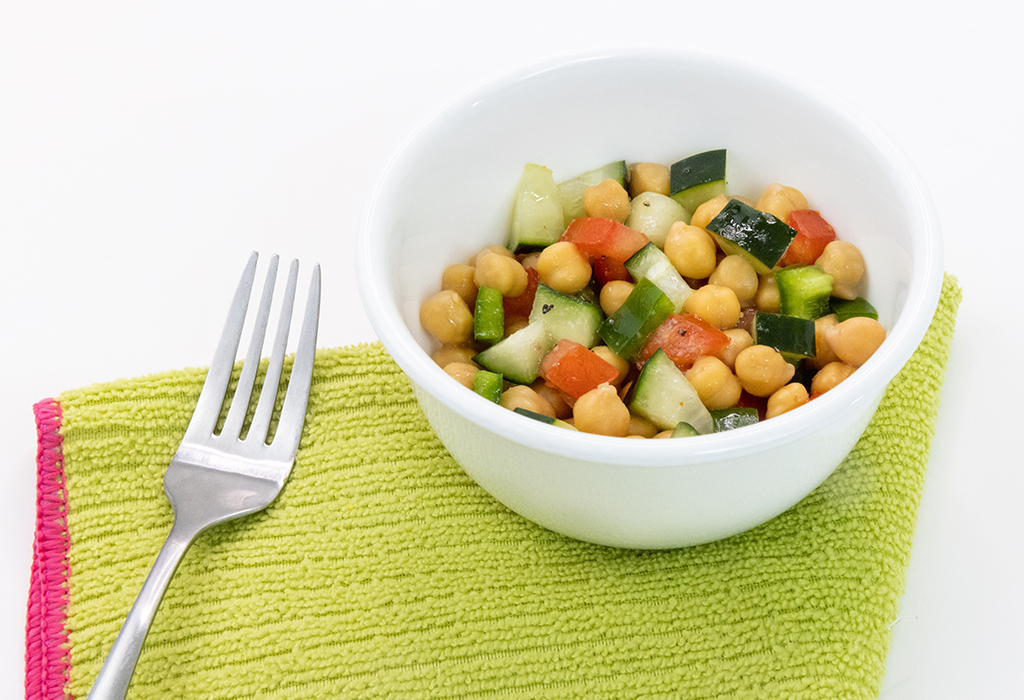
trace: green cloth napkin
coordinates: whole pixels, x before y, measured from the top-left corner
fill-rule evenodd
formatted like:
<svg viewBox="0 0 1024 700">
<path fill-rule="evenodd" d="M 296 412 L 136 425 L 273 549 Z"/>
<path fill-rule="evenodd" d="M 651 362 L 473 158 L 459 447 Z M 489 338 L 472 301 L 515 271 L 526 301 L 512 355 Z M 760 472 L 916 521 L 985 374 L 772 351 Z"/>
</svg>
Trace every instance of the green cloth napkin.
<svg viewBox="0 0 1024 700">
<path fill-rule="evenodd" d="M 290 481 L 269 510 L 210 530 L 197 540 L 173 579 L 142 653 L 130 694 L 131 698 L 781 698 L 875 698 L 879 691 L 910 553 L 943 377 L 961 291 L 947 275 L 936 317 L 919 350 L 892 384 L 857 448 L 828 480 L 797 506 L 755 530 L 712 544 L 671 551 L 631 551 L 584 544 L 547 531 L 504 508 L 465 475 L 436 438 L 414 400 L 406 378 L 379 344 L 319 351 L 301 447 Z M 189 420 L 205 375 L 190 369 L 70 391 L 59 396 L 67 525 L 66 691 L 84 698 L 172 523 L 172 511 L 162 491 L 162 476 Z"/>
</svg>

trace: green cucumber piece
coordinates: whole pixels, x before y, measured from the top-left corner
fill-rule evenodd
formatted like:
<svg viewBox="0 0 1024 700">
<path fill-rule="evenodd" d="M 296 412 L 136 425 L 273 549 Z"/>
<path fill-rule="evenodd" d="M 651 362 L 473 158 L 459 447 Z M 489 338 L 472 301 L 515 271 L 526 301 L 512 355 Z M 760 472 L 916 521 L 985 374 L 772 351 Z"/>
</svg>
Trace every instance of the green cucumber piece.
<svg viewBox="0 0 1024 700">
<path fill-rule="evenodd" d="M 672 164 L 670 170 L 670 196 L 689 212 L 693 212 L 706 201 L 726 192 L 726 149 L 719 149 L 696 154 Z"/>
<path fill-rule="evenodd" d="M 492 372 L 485 370 L 478 370 L 474 376 L 473 388 L 474 392 L 495 403 L 500 403 L 503 387 L 503 378 L 501 374 Z"/>
<path fill-rule="evenodd" d="M 518 185 L 512 211 L 507 248 L 516 253 L 539 250 L 558 241 L 565 229 L 559 192 L 550 169 L 529 162 L 525 167 Z"/>
<path fill-rule="evenodd" d="M 555 343 L 563 339 L 571 340 L 590 348 L 599 343 L 598 331 L 604 319 L 604 315 L 599 306 L 584 299 L 566 295 L 543 284 L 539 284 L 536 293 L 529 320 L 531 324 L 543 319 L 547 329 Z"/>
<path fill-rule="evenodd" d="M 521 407 L 517 407 L 513 409 L 514 412 L 529 418 L 554 426 L 571 430 L 577 430 L 574 426 L 559 419 L 548 416 L 543 414 L 537 413 Z"/>
<path fill-rule="evenodd" d="M 632 229 L 642 232 L 660 249 L 664 249 L 665 241 L 669 231 L 674 223 L 681 221 L 688 224 L 691 219 L 691 213 L 675 200 L 662 194 L 648 191 L 640 194 L 630 202 L 630 212 L 624 224 Z"/>
<path fill-rule="evenodd" d="M 673 431 L 671 436 L 672 438 L 696 436 L 700 434 L 692 425 L 686 422 L 680 422 Z"/>
<path fill-rule="evenodd" d="M 803 318 L 759 311 L 754 314 L 752 333 L 755 344 L 765 345 L 776 349 L 789 361 L 816 356 L 815 331 L 814 321 Z"/>
<path fill-rule="evenodd" d="M 715 433 L 721 432 L 759 423 L 759 418 L 757 409 L 748 407 L 735 407 L 727 409 L 718 409 L 710 411 L 711 416 L 713 420 Z"/>
<path fill-rule="evenodd" d="M 530 324 L 473 357 L 473 361 L 489 371 L 502 374 L 505 379 L 522 384 L 529 384 L 536 380 L 541 360 L 555 345 L 544 322 Z"/>
<path fill-rule="evenodd" d="M 830 309 L 829 303 L 833 287 L 833 277 L 817 265 L 803 265 L 782 268 L 775 272 L 775 278 L 780 297 L 780 309 L 782 314 L 813 320 L 829 313 Z"/>
<path fill-rule="evenodd" d="M 616 180 L 621 185 L 625 186 L 627 174 L 626 161 L 615 161 L 562 182 L 557 185 L 561 205 L 563 213 L 563 227 L 567 227 L 574 218 L 586 216 L 583 204 L 583 194 L 586 189 L 608 179 Z"/>
<path fill-rule="evenodd" d="M 626 269 L 635 280 L 647 278 L 666 294 L 673 303 L 673 313 L 679 313 L 692 290 L 679 273 L 666 255 L 655 243 L 651 242 L 647 244 L 625 262 Z"/>
<path fill-rule="evenodd" d="M 500 291 L 494 288 L 484 286 L 479 288 L 475 304 L 474 317 L 474 337 L 476 341 L 488 344 L 492 344 L 501 340 L 504 335 L 504 318 L 503 297 Z"/>
<path fill-rule="evenodd" d="M 878 321 L 878 313 L 874 306 L 865 299 L 861 297 L 851 300 L 834 297 L 830 301 L 830 306 L 831 312 L 836 314 L 839 322 L 855 317 L 867 317 Z"/>
<path fill-rule="evenodd" d="M 645 364 L 637 380 L 630 406 L 631 411 L 645 418 L 662 430 L 676 429 L 680 423 L 688 423 L 700 434 L 710 433 L 713 429 L 713 422 L 710 414 L 701 401 L 696 391 L 684 375 L 663 350 L 659 348 Z"/>
<path fill-rule="evenodd" d="M 792 228 L 772 215 L 762 212 L 739 200 L 730 200 L 721 211 L 706 227 L 726 254 L 738 254 L 748 260 L 759 274 L 768 274 L 783 256 L 797 234 L 796 230 Z"/>
<path fill-rule="evenodd" d="M 604 321 L 598 331 L 599 336 L 614 353 L 624 359 L 630 359 L 641 349 L 650 335 L 673 311 L 674 305 L 667 295 L 650 280 L 642 277 L 636 284 L 633 290 L 619 309 Z"/>
</svg>

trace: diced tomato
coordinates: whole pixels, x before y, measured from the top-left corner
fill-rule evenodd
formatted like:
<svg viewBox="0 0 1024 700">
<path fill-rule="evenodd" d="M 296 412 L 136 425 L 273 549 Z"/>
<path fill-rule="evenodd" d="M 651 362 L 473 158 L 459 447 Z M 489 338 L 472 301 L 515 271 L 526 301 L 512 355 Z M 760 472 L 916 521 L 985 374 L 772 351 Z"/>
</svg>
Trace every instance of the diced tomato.
<svg viewBox="0 0 1024 700">
<path fill-rule="evenodd" d="M 766 419 L 768 397 L 757 397 L 743 390 L 736 406 L 744 408 L 753 408 L 757 409 L 759 417 L 762 421 Z"/>
<path fill-rule="evenodd" d="M 833 228 L 821 215 L 818 211 L 806 209 L 791 211 L 788 218 L 788 225 L 796 230 L 797 234 L 779 263 L 783 267 L 796 264 L 813 264 L 822 253 L 827 244 L 837 238 L 836 233 Z"/>
<path fill-rule="evenodd" d="M 696 315 L 690 314 L 671 314 L 652 334 L 636 357 L 636 363 L 639 368 L 659 349 L 663 349 L 670 359 L 683 371 L 689 369 L 698 358 L 705 355 L 713 355 L 727 346 L 730 342 L 728 336 Z"/>
<path fill-rule="evenodd" d="M 622 264 L 649 242 L 647 236 L 613 220 L 589 217 L 581 217 L 573 220 L 560 239 L 573 242 L 582 253 L 589 258 L 596 256 L 605 256 Z"/>
<path fill-rule="evenodd" d="M 502 301 L 505 317 L 513 316 L 528 317 L 531 313 L 539 280 L 539 272 L 534 268 L 529 268 L 526 270 L 528 277 L 528 281 L 526 289 L 521 295 L 514 297 L 504 297 Z"/>
<path fill-rule="evenodd" d="M 632 278 L 626 269 L 623 263 L 606 256 L 596 256 L 592 261 L 593 277 L 601 287 L 611 281 L 632 281 Z"/>
<path fill-rule="evenodd" d="M 618 372 L 611 364 L 583 345 L 563 338 L 545 357 L 540 364 L 539 373 L 548 384 L 575 400 L 584 394 L 602 384 L 617 378 Z"/>
</svg>

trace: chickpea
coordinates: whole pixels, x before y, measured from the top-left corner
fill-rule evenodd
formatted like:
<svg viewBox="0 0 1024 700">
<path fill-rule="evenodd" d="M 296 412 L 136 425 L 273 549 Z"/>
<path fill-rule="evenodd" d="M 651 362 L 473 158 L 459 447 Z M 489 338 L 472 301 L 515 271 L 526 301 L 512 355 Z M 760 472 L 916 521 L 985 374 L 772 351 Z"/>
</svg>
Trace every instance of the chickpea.
<svg viewBox="0 0 1024 700">
<path fill-rule="evenodd" d="M 665 241 L 664 252 L 673 265 L 682 276 L 694 279 L 703 279 L 708 277 L 714 272 L 716 265 L 716 245 L 710 234 L 702 228 L 676 221 L 670 228 Z"/>
<path fill-rule="evenodd" d="M 761 211 L 772 215 L 782 222 L 787 222 L 790 212 L 794 210 L 807 209 L 808 203 L 804 195 L 795 188 L 782 185 L 778 183 L 772 183 L 764 191 L 756 203 L 756 208 Z"/>
<path fill-rule="evenodd" d="M 711 284 L 707 284 L 694 290 L 687 298 L 683 305 L 683 312 L 697 315 L 705 321 L 719 329 L 733 328 L 739 320 L 741 312 L 741 305 L 734 291 L 730 288 Z"/>
<path fill-rule="evenodd" d="M 838 324 L 838 320 L 835 314 L 829 314 L 815 319 L 815 336 L 816 356 L 810 359 L 810 363 L 819 370 L 829 363 L 838 360 L 838 358 L 830 346 L 827 339 L 827 330 Z"/>
<path fill-rule="evenodd" d="M 474 379 L 479 367 L 472 363 L 452 362 L 444 366 L 443 370 L 450 376 L 467 388 L 473 389 Z"/>
<path fill-rule="evenodd" d="M 766 418 L 771 418 L 787 412 L 805 404 L 809 401 L 809 396 L 805 387 L 800 382 L 794 382 L 785 385 L 771 394 L 768 400 L 766 412 Z"/>
<path fill-rule="evenodd" d="M 627 436 L 630 420 L 630 413 L 612 385 L 605 383 L 586 393 L 577 400 L 573 408 L 574 425 L 579 431 L 596 434 L 618 437 Z"/>
<path fill-rule="evenodd" d="M 514 254 L 505 247 L 499 244 L 492 244 L 471 257 L 467 264 L 472 267 L 476 267 L 476 262 L 484 253 L 491 252 L 507 257 L 514 258 Z"/>
<path fill-rule="evenodd" d="M 572 416 L 572 408 L 566 401 L 563 395 L 557 390 L 545 383 L 543 379 L 538 379 L 530 387 L 552 407 L 556 418 L 563 420 Z"/>
<path fill-rule="evenodd" d="M 443 345 L 433 352 L 431 357 L 439 367 L 444 367 L 451 362 L 472 363 L 473 358 L 477 353 L 476 349 L 468 345 Z"/>
<path fill-rule="evenodd" d="M 728 202 L 729 198 L 725 195 L 718 195 L 697 207 L 691 218 L 691 225 L 700 228 L 706 228 L 709 223 L 718 215 Z"/>
<path fill-rule="evenodd" d="M 742 351 L 754 344 L 753 338 L 747 330 L 740 328 L 732 328 L 724 331 L 725 335 L 729 337 L 730 344 L 714 355 L 719 359 L 732 371 L 734 371 L 736 358 Z"/>
<path fill-rule="evenodd" d="M 653 436 L 653 439 L 669 439 L 673 437 L 674 429 L 665 430 L 660 432 Z"/>
<path fill-rule="evenodd" d="M 611 349 L 606 346 L 601 345 L 591 348 L 593 352 L 613 366 L 619 373 L 610 383 L 618 388 L 628 375 L 630 370 L 630 365 L 628 361 L 615 354 Z"/>
<path fill-rule="evenodd" d="M 536 264 L 540 281 L 556 290 L 569 295 L 575 294 L 584 288 L 589 283 L 592 273 L 591 265 L 575 245 L 568 241 L 559 241 L 545 248 L 541 253 Z"/>
<path fill-rule="evenodd" d="M 735 405 L 739 401 L 742 390 L 740 382 L 725 363 L 713 356 L 705 356 L 699 358 L 685 374 L 687 379 L 695 389 L 702 403 L 710 410 L 728 408 Z"/>
<path fill-rule="evenodd" d="M 740 352 L 736 359 L 735 371 L 743 389 L 754 396 L 767 397 L 791 381 L 795 373 L 795 367 L 786 361 L 779 352 L 769 346 L 754 345 Z"/>
<path fill-rule="evenodd" d="M 442 272 L 441 290 L 452 290 L 459 294 L 466 302 L 469 307 L 474 307 L 478 290 L 474 280 L 475 268 L 469 265 L 455 264 L 448 267 Z"/>
<path fill-rule="evenodd" d="M 779 313 L 781 309 L 781 300 L 774 274 L 760 275 L 758 288 L 754 298 L 755 305 L 761 310 L 770 313 Z"/>
<path fill-rule="evenodd" d="M 587 188 L 583 194 L 583 205 L 587 216 L 610 219 L 623 223 L 629 215 L 630 207 L 629 195 L 620 183 L 613 179 L 606 179 L 600 183 Z"/>
<path fill-rule="evenodd" d="M 659 431 L 657 427 L 645 418 L 631 414 L 627 432 L 627 437 L 653 438 Z"/>
<path fill-rule="evenodd" d="M 709 284 L 727 287 L 733 290 L 741 305 L 747 305 L 754 299 L 759 287 L 759 278 L 752 265 L 739 255 L 733 254 L 723 258 L 709 278 Z"/>
<path fill-rule="evenodd" d="M 502 407 L 511 410 L 521 408 L 554 418 L 555 411 L 551 404 L 530 387 L 521 385 L 513 385 L 502 394 L 500 403 Z"/>
<path fill-rule="evenodd" d="M 876 320 L 865 317 L 852 317 L 828 329 L 825 334 L 829 346 L 840 360 L 854 367 L 860 367 L 869 359 L 885 340 L 886 332 L 883 326 Z"/>
<path fill-rule="evenodd" d="M 621 280 L 614 280 L 607 283 L 602 287 L 599 297 L 600 305 L 605 314 L 609 316 L 619 309 L 634 289 L 634 284 L 630 282 Z"/>
<path fill-rule="evenodd" d="M 510 257 L 494 252 L 488 251 L 482 253 L 477 259 L 474 280 L 477 287 L 491 287 L 500 291 L 503 296 L 513 297 L 518 296 L 524 292 L 528 283 L 528 275 L 520 263 L 514 257 Z"/>
<path fill-rule="evenodd" d="M 818 371 L 812 379 L 811 386 L 812 393 L 821 394 L 829 391 L 851 375 L 857 369 L 842 362 L 836 361 L 827 364 Z"/>
<path fill-rule="evenodd" d="M 629 169 L 629 195 L 632 199 L 645 192 L 654 192 L 669 197 L 670 189 L 670 170 L 668 166 L 659 163 L 639 162 L 630 164 Z"/>
<path fill-rule="evenodd" d="M 465 301 L 459 294 L 451 290 L 444 290 L 432 296 L 425 301 L 420 310 L 420 324 L 427 332 L 444 345 L 468 343 L 473 339 L 473 315 Z"/>
<path fill-rule="evenodd" d="M 826 247 L 815 263 L 833 277 L 833 295 L 845 299 L 857 299 L 857 286 L 865 274 L 866 266 L 862 255 L 857 247 L 848 241 L 832 240 Z"/>
</svg>

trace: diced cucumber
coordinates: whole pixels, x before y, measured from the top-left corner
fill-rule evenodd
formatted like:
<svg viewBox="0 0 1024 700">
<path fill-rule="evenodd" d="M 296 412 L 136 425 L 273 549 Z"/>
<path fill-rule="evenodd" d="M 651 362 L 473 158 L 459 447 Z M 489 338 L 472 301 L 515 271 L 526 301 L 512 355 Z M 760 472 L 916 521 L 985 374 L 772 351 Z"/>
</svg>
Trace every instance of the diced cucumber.
<svg viewBox="0 0 1024 700">
<path fill-rule="evenodd" d="M 508 380 L 522 384 L 529 384 L 536 380 L 540 363 L 543 358 L 555 345 L 544 322 L 531 323 L 489 348 L 474 356 L 473 360 L 487 370 L 501 374 Z"/>
<path fill-rule="evenodd" d="M 503 386 L 503 378 L 501 374 L 492 372 L 485 370 L 478 370 L 474 376 L 473 389 L 476 393 L 493 402 L 500 404 Z"/>
<path fill-rule="evenodd" d="M 585 299 L 566 295 L 544 284 L 539 284 L 536 293 L 529 320 L 531 324 L 543 319 L 554 344 L 563 339 L 571 340 L 590 348 L 597 344 L 599 340 L 598 331 L 605 317 L 599 306 Z"/>
<path fill-rule="evenodd" d="M 710 414 L 701 401 L 696 391 L 684 375 L 663 350 L 659 349 L 645 364 L 636 382 L 630 410 L 650 421 L 661 430 L 675 429 L 681 423 L 689 423 L 700 435 L 713 432 L 713 422 Z"/>
<path fill-rule="evenodd" d="M 529 410 L 521 407 L 515 407 L 514 412 L 529 418 L 551 425 L 571 430 L 577 430 L 574 426 L 562 420 L 538 413 Z"/>
<path fill-rule="evenodd" d="M 664 249 L 666 239 L 669 231 L 674 223 L 681 221 L 688 224 L 692 214 L 676 201 L 662 194 L 648 191 L 640 194 L 631 201 L 629 214 L 624 224 L 632 229 L 642 232 L 660 249 Z"/>
<path fill-rule="evenodd" d="M 625 266 L 630 275 L 636 280 L 647 278 L 666 294 L 673 303 L 673 313 L 679 313 L 692 290 L 672 264 L 667 256 L 655 243 L 651 242 L 647 244 L 625 262 Z"/>
<path fill-rule="evenodd" d="M 684 422 L 680 422 L 673 431 L 671 436 L 672 438 L 685 437 L 692 437 L 700 434 L 691 424 Z"/>
<path fill-rule="evenodd" d="M 713 432 L 721 432 L 759 423 L 759 418 L 757 409 L 748 407 L 735 407 L 726 409 L 718 409 L 710 411 L 714 426 Z"/>
<path fill-rule="evenodd" d="M 516 253 L 539 250 L 558 241 L 565 229 L 560 196 L 551 171 L 543 166 L 529 163 L 525 166 L 518 185 L 512 211 L 507 248 Z"/>
<path fill-rule="evenodd" d="M 752 329 L 752 336 L 756 344 L 769 346 L 777 350 L 789 360 L 795 360 L 816 355 L 815 332 L 815 325 L 813 321 L 799 317 L 760 312 L 755 312 Z"/>
<path fill-rule="evenodd" d="M 673 311 L 673 302 L 652 281 L 645 277 L 637 282 L 633 290 L 619 309 L 604 321 L 598 332 L 600 337 L 615 354 L 624 359 L 630 359 L 641 349 L 651 334 Z"/>
<path fill-rule="evenodd" d="M 738 254 L 748 260 L 759 274 L 768 274 L 783 256 L 797 234 L 795 230 L 773 216 L 762 212 L 739 200 L 729 200 L 722 210 L 706 227 L 726 254 Z"/>
<path fill-rule="evenodd" d="M 563 228 L 568 226 L 572 219 L 586 216 L 583 204 L 583 194 L 586 189 L 608 179 L 613 179 L 625 187 L 627 172 L 626 161 L 622 161 L 615 161 L 562 182 L 557 185 L 563 214 Z"/>
<path fill-rule="evenodd" d="M 672 164 L 670 171 L 670 196 L 692 214 L 704 202 L 726 192 L 726 149 L 719 149 L 696 154 Z"/>
<path fill-rule="evenodd" d="M 500 341 L 504 335 L 504 318 L 503 297 L 500 291 L 494 288 L 484 286 L 479 288 L 475 304 L 474 317 L 474 339 L 479 342 L 490 344 Z"/>
<path fill-rule="evenodd" d="M 836 314 L 839 322 L 846 320 L 853 317 L 867 317 L 878 321 L 878 311 L 865 299 L 860 297 L 850 300 L 834 297 L 830 301 L 831 312 Z"/>
<path fill-rule="evenodd" d="M 813 320 L 829 313 L 829 303 L 833 286 L 833 277 L 817 265 L 788 266 L 776 271 L 775 278 L 780 297 L 781 314 Z"/>
</svg>

